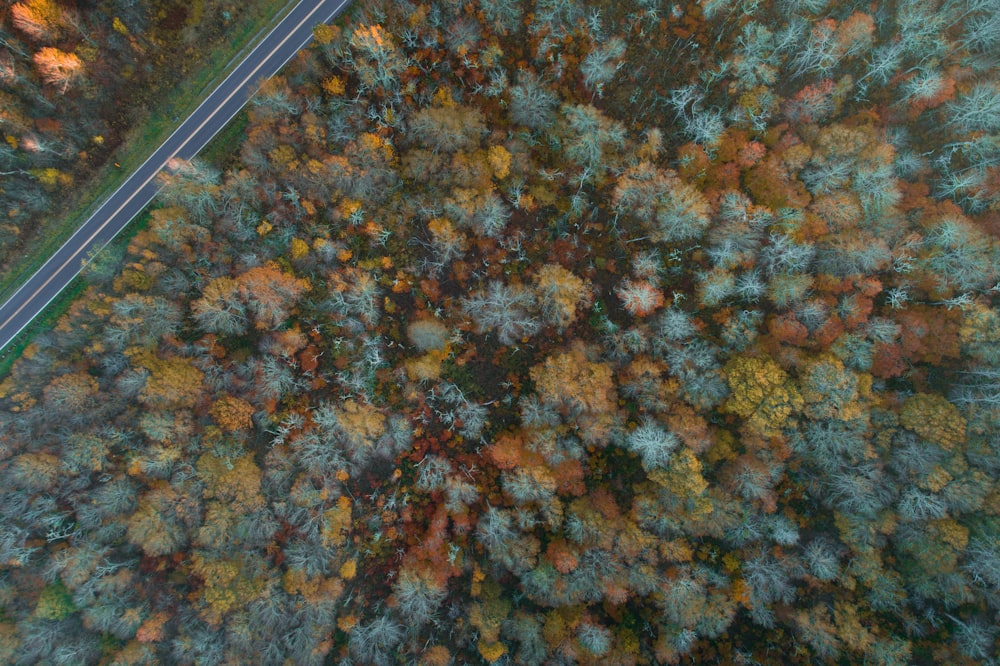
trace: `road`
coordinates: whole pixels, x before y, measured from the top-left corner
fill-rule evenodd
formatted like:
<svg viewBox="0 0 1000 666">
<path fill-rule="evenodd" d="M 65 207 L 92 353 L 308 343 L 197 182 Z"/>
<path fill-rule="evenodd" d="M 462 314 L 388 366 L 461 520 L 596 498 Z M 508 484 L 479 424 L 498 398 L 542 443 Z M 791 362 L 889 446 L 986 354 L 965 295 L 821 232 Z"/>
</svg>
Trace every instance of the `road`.
<svg viewBox="0 0 1000 666">
<path fill-rule="evenodd" d="M 5 348 L 79 274 L 86 258 L 112 240 L 155 196 L 161 187 L 156 177 L 172 158 L 191 159 L 241 110 L 262 79 L 272 76 L 312 39 L 312 29 L 316 24 L 331 21 L 351 0 L 302 0 L 291 11 L 165 141 L 79 228 L 0 308 L 0 349 Z"/>
</svg>

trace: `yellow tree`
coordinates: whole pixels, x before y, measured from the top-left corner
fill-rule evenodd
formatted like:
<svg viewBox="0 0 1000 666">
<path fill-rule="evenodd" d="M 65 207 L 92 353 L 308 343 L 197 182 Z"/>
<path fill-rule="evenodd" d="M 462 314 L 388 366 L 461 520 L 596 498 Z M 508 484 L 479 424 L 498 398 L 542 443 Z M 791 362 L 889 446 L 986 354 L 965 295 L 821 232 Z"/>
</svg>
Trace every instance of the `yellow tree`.
<svg viewBox="0 0 1000 666">
<path fill-rule="evenodd" d="M 220 458 L 212 454 L 205 454 L 197 461 L 197 471 L 205 486 L 204 495 L 205 499 L 215 499 L 240 512 L 248 512 L 262 507 L 265 501 L 260 491 L 262 473 L 251 455 L 247 454 L 233 460 Z"/>
<path fill-rule="evenodd" d="M 581 437 L 589 443 L 603 445 L 617 415 L 617 396 L 611 368 L 608 364 L 591 360 L 585 347 L 578 345 L 569 351 L 552 354 L 541 364 L 531 369 L 530 374 L 542 401 L 557 406 L 576 428 Z"/>
<path fill-rule="evenodd" d="M 775 436 L 780 434 L 781 428 L 789 417 L 803 406 L 802 397 L 792 381 L 781 367 L 768 356 L 736 356 L 726 364 L 724 371 L 732 393 L 730 397 L 723 406 L 723 410 L 743 418 L 747 427 L 752 431 L 765 436 Z"/>
<path fill-rule="evenodd" d="M 949 451 L 965 441 L 966 422 L 957 408 L 941 395 L 919 393 L 905 400 L 899 419 L 902 425 L 929 441 L 938 444 Z"/>
<path fill-rule="evenodd" d="M 1000 309 L 992 308 L 977 303 L 963 309 L 963 319 L 960 331 L 960 336 L 964 351 L 969 355 L 987 366 L 1000 366 Z"/>
<path fill-rule="evenodd" d="M 45 84 L 53 85 L 59 88 L 60 93 L 65 93 L 69 86 L 81 78 L 84 73 L 83 64 L 80 58 L 74 54 L 65 52 L 53 47 L 44 47 L 33 55 L 33 60 Z"/>
<path fill-rule="evenodd" d="M 548 357 L 542 364 L 531 369 L 530 375 L 542 400 L 551 404 L 558 405 L 570 413 L 595 413 L 608 412 L 614 409 L 616 396 L 611 368 L 607 364 L 592 361 L 588 358 L 585 347 L 577 346 L 569 351 L 556 353 Z"/>
<path fill-rule="evenodd" d="M 499 180 L 505 178 L 510 172 L 510 167 L 512 159 L 511 153 L 504 147 L 499 145 L 489 146 L 487 154 L 487 160 L 493 172 L 493 176 Z"/>
<path fill-rule="evenodd" d="M 234 432 L 252 427 L 251 417 L 254 411 L 253 407 L 246 401 L 233 396 L 226 395 L 214 402 L 210 410 L 210 414 L 219 426 L 226 432 Z"/>
<path fill-rule="evenodd" d="M 183 497 L 165 481 L 157 481 L 151 489 L 140 497 L 138 508 L 128 519 L 126 537 L 129 542 L 138 547 L 148 556 L 162 556 L 173 552 L 182 546 L 187 540 L 186 529 L 179 519 L 178 510 L 183 501 Z"/>
<path fill-rule="evenodd" d="M 583 280 L 558 264 L 546 264 L 535 274 L 535 288 L 543 314 L 547 320 L 561 331 L 574 322 L 578 315 L 578 309 L 589 306 L 592 301 L 592 295 Z"/>
<path fill-rule="evenodd" d="M 344 440 L 348 449 L 364 455 L 364 452 L 374 451 L 378 441 L 385 432 L 385 416 L 370 404 L 349 399 L 337 410 L 338 430 Z"/>
<path fill-rule="evenodd" d="M 264 576 L 260 573 L 263 567 L 252 555 L 238 553 L 231 557 L 223 557 L 197 550 L 192 556 L 192 571 L 205 582 L 200 594 L 203 605 L 200 611 L 201 615 L 210 625 L 219 626 L 230 611 L 242 608 L 258 597 L 264 591 L 266 582 Z"/>
<path fill-rule="evenodd" d="M 27 1 L 13 4 L 10 9 L 12 22 L 15 27 L 33 39 L 41 41 L 57 37 L 62 22 L 60 9 L 54 0 L 25 0 Z"/>
<path fill-rule="evenodd" d="M 415 113 L 410 122 L 410 130 L 415 138 L 423 145 L 433 150 L 451 153 L 460 150 L 471 150 L 478 147 L 480 139 L 486 132 L 486 125 L 483 115 L 477 108 L 447 104 L 424 108 Z"/>
<path fill-rule="evenodd" d="M 55 487 L 62 474 L 63 470 L 58 457 L 48 453 L 25 453 L 13 459 L 10 467 L 9 482 L 30 492 L 48 491 Z"/>
<path fill-rule="evenodd" d="M 141 400 L 149 407 L 167 410 L 193 406 L 201 393 L 203 373 L 192 364 L 190 360 L 176 357 L 165 359 L 159 358 L 154 352 L 147 350 L 129 350 L 126 354 L 130 355 L 134 364 L 148 370 L 150 374 L 140 395 Z"/>
</svg>

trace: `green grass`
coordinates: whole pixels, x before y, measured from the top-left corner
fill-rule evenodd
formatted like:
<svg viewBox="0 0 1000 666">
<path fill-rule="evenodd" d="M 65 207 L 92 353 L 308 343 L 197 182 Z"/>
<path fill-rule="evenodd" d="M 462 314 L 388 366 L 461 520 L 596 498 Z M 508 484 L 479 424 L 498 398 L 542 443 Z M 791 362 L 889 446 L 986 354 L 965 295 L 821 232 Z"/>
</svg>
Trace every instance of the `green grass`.
<svg viewBox="0 0 1000 666">
<path fill-rule="evenodd" d="M 239 146 L 243 143 L 245 131 L 249 123 L 249 117 L 245 107 L 213 138 L 199 154 L 199 159 L 209 164 L 220 171 L 224 171 L 238 160 L 239 155 L 234 148 Z"/>
<path fill-rule="evenodd" d="M 69 196 L 72 202 L 67 213 L 39 222 L 44 226 L 20 252 L 20 259 L 2 268 L 0 275 L 0 302 L 7 299 L 18 287 L 32 275 L 99 206 L 174 130 L 197 106 L 209 91 L 219 84 L 235 65 L 294 5 L 294 0 L 257 0 L 255 10 L 249 11 L 241 23 L 233 26 L 222 46 L 209 55 L 198 70 L 185 80 L 172 88 L 172 92 L 159 101 L 155 110 L 136 119 L 133 129 L 116 151 L 89 181 L 78 186 Z"/>
</svg>

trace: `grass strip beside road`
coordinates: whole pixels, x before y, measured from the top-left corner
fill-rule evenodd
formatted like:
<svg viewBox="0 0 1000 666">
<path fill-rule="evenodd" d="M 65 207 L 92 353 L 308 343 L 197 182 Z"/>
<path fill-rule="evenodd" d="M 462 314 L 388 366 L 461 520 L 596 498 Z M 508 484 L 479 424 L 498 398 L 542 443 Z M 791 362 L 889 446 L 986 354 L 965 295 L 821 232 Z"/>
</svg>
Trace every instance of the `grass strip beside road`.
<svg viewBox="0 0 1000 666">
<path fill-rule="evenodd" d="M 244 108 L 218 132 L 208 144 L 198 154 L 198 159 L 223 173 L 228 167 L 238 164 L 239 156 L 239 150 L 243 142 L 246 129 L 249 123 L 248 110 Z"/>
<path fill-rule="evenodd" d="M 230 37 L 208 56 L 200 68 L 185 81 L 178 84 L 156 109 L 137 119 L 133 128 L 111 158 L 86 182 L 75 188 L 67 212 L 54 215 L 40 222 L 44 227 L 34 234 L 17 261 L 3 267 L 0 277 L 0 303 L 10 297 L 18 287 L 39 269 L 44 263 L 72 234 L 125 180 L 197 107 L 210 90 L 216 87 L 235 66 L 295 5 L 295 0 L 258 0 L 240 23 L 234 26 Z"/>
</svg>

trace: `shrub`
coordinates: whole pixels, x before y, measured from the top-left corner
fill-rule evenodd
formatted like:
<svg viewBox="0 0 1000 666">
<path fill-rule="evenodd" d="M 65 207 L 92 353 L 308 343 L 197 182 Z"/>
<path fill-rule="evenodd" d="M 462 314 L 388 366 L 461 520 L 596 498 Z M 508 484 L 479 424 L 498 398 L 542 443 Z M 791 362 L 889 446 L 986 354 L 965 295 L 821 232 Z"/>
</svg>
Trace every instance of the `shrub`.
<svg viewBox="0 0 1000 666">
<path fill-rule="evenodd" d="M 591 654 L 600 657 L 605 655 L 610 648 L 612 639 L 610 631 L 605 627 L 593 624 L 589 622 L 582 622 L 577 629 L 577 638 L 581 646 L 585 650 Z"/>
<path fill-rule="evenodd" d="M 616 287 L 615 292 L 621 301 L 624 308 L 633 316 L 642 317 L 652 313 L 663 305 L 664 301 L 663 292 L 647 281 L 634 281 L 627 278 Z"/>
<path fill-rule="evenodd" d="M 540 327 L 539 323 L 532 313 L 536 305 L 533 293 L 525 287 L 518 285 L 509 285 L 497 280 L 491 280 L 485 288 L 462 300 L 462 306 L 473 319 L 481 332 L 495 331 L 501 344 L 509 345 L 522 338 L 534 335 Z"/>
<path fill-rule="evenodd" d="M 428 491 L 439 490 L 443 488 L 447 476 L 452 473 L 453 469 L 451 465 L 447 460 L 435 455 L 427 455 L 419 464 L 417 474 L 416 487 L 421 490 Z"/>
<path fill-rule="evenodd" d="M 444 349 L 449 339 L 449 331 L 443 323 L 435 319 L 423 318 L 412 321 L 407 329 L 407 336 L 411 343 L 421 352 Z"/>
<path fill-rule="evenodd" d="M 428 572 L 416 571 L 404 567 L 393 587 L 393 593 L 396 603 L 396 609 L 410 624 L 409 631 L 415 632 L 434 616 L 445 597 L 446 589 L 437 582 Z"/>
<path fill-rule="evenodd" d="M 633 218 L 649 230 L 653 240 L 657 242 L 679 242 L 700 237 L 709 224 L 710 205 L 699 190 L 683 181 L 671 170 L 662 171 L 648 163 L 642 163 L 626 170 L 618 179 L 613 196 L 614 212 L 618 215 Z"/>
<path fill-rule="evenodd" d="M 504 472 L 502 476 L 502 483 L 504 491 L 518 506 L 529 503 L 545 504 L 554 496 L 556 488 L 556 481 L 545 468 L 540 466 L 522 467 L 515 470 Z"/>
<path fill-rule="evenodd" d="M 960 652 L 969 658 L 986 660 L 995 655 L 994 644 L 997 631 L 996 626 L 989 626 L 977 618 L 973 618 L 967 621 L 963 621 L 949 615 L 955 625 L 954 641 Z"/>
<path fill-rule="evenodd" d="M 818 538 L 811 541 L 802 553 L 811 574 L 822 581 L 828 582 L 834 580 L 839 574 L 839 563 L 837 554 L 830 542 L 822 538 Z"/>
<path fill-rule="evenodd" d="M 363 663 L 379 665 L 393 663 L 391 657 L 402 640 L 404 635 L 403 627 L 387 615 L 381 614 L 369 622 L 357 625 L 351 630 L 349 640 L 350 653 Z"/>
<path fill-rule="evenodd" d="M 526 70 L 519 70 L 517 79 L 518 84 L 511 88 L 509 109 L 511 117 L 515 122 L 533 129 L 541 129 L 551 126 L 558 101 L 556 97 L 550 89 L 541 83 L 533 72 Z"/>
<path fill-rule="evenodd" d="M 649 472 L 653 469 L 666 467 L 674 451 L 680 443 L 679 439 L 672 433 L 664 429 L 653 421 L 647 421 L 625 435 L 625 447 L 640 457 L 644 468 Z"/>
</svg>

